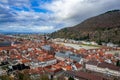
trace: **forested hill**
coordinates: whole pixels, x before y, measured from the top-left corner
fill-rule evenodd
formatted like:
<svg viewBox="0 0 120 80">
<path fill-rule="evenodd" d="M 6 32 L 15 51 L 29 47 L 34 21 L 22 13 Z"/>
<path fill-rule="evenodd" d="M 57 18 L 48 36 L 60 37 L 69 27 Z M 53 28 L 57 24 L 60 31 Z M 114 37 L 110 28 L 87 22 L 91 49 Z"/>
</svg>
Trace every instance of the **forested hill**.
<svg viewBox="0 0 120 80">
<path fill-rule="evenodd" d="M 80 40 L 86 40 L 95 41 L 100 43 L 101 42 L 111 42 L 120 44 L 120 10 L 112 10 L 94 17 L 92 17 L 75 26 L 62 29 L 56 32 L 53 32 L 50 36 L 54 38 L 66 38 Z"/>
</svg>

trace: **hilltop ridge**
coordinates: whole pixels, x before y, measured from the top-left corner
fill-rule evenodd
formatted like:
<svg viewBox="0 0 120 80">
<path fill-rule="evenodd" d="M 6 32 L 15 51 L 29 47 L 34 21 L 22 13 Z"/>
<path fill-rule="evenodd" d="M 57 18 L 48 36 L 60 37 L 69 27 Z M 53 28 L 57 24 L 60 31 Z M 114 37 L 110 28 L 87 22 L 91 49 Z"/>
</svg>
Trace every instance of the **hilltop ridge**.
<svg viewBox="0 0 120 80">
<path fill-rule="evenodd" d="M 113 11 L 109 11 L 94 17 L 89 18 L 77 25 L 76 26 L 64 28 L 56 32 L 53 32 L 50 36 L 54 38 L 65 38 L 79 40 L 86 40 L 95 41 L 99 43 L 104 42 L 111 42 L 115 43 L 120 44 L 120 10 L 111 10 Z"/>
</svg>

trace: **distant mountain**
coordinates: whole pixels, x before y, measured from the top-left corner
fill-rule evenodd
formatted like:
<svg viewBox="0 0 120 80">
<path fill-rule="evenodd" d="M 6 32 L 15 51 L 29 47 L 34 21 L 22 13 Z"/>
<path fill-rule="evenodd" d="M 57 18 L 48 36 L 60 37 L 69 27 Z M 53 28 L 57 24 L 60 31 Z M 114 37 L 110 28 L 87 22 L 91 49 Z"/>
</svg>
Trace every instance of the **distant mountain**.
<svg viewBox="0 0 120 80">
<path fill-rule="evenodd" d="M 46 34 L 48 33 L 38 32 L 9 32 L 1 31 L 0 34 L 10 35 L 19 34 Z"/>
<path fill-rule="evenodd" d="M 53 32 L 50 36 L 54 38 L 58 38 L 56 37 L 62 38 L 66 38 L 80 40 L 86 40 L 95 41 L 99 43 L 104 42 L 111 42 L 115 43 L 120 44 L 120 10 L 112 10 L 94 17 L 92 17 L 75 26 L 62 29 L 56 32 Z"/>
</svg>

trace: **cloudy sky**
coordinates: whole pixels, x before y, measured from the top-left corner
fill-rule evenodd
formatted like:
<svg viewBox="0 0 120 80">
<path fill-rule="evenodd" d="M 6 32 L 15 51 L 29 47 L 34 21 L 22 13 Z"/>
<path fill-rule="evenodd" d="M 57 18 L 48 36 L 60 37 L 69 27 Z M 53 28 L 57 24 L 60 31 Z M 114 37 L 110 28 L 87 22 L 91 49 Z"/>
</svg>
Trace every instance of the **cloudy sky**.
<svg viewBox="0 0 120 80">
<path fill-rule="evenodd" d="M 62 28 L 66 27 L 70 27 L 77 24 L 90 17 L 95 16 L 99 14 L 103 13 L 110 10 L 116 9 L 120 9 L 120 0 L 0 0 L 0 32 L 53 32 Z"/>
</svg>

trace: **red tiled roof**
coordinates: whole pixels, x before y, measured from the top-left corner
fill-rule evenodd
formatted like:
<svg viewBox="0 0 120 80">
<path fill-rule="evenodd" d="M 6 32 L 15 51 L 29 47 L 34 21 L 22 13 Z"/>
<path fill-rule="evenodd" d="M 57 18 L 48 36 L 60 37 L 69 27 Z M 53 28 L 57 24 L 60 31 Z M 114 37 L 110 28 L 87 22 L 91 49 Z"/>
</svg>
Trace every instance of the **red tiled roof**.
<svg viewBox="0 0 120 80">
<path fill-rule="evenodd" d="M 98 67 L 112 69 L 110 70 L 120 71 L 120 67 L 115 66 L 115 65 L 104 62 L 101 63 L 100 64 L 99 62 Z"/>
<path fill-rule="evenodd" d="M 7 50 L 14 49 L 16 47 L 10 46 L 8 47 L 0 47 L 0 50 Z"/>
<path fill-rule="evenodd" d="M 77 63 L 75 63 L 75 65 L 77 68 L 81 68 L 83 66 L 81 64 Z"/>
<path fill-rule="evenodd" d="M 112 64 L 104 62 L 93 61 L 89 61 L 85 64 L 96 65 L 97 67 L 106 68 L 107 68 L 111 70 L 120 71 L 120 67 L 118 67 Z"/>
<path fill-rule="evenodd" d="M 98 61 L 89 61 L 85 64 L 97 65 L 98 63 Z"/>
<path fill-rule="evenodd" d="M 42 74 L 44 72 L 43 68 L 39 67 L 38 68 L 32 69 L 29 70 L 29 73 L 32 74 Z"/>
<path fill-rule="evenodd" d="M 65 68 L 67 69 L 65 70 L 72 70 L 72 67 L 69 65 L 68 64 Z"/>
<path fill-rule="evenodd" d="M 83 72 L 79 71 L 75 72 L 71 71 L 67 71 L 67 73 L 80 79 L 93 80 L 105 80 L 103 77 L 95 75 L 91 73 Z"/>
<path fill-rule="evenodd" d="M 23 59 L 22 58 L 22 63 L 25 63 L 30 61 L 31 60 Z"/>
</svg>

